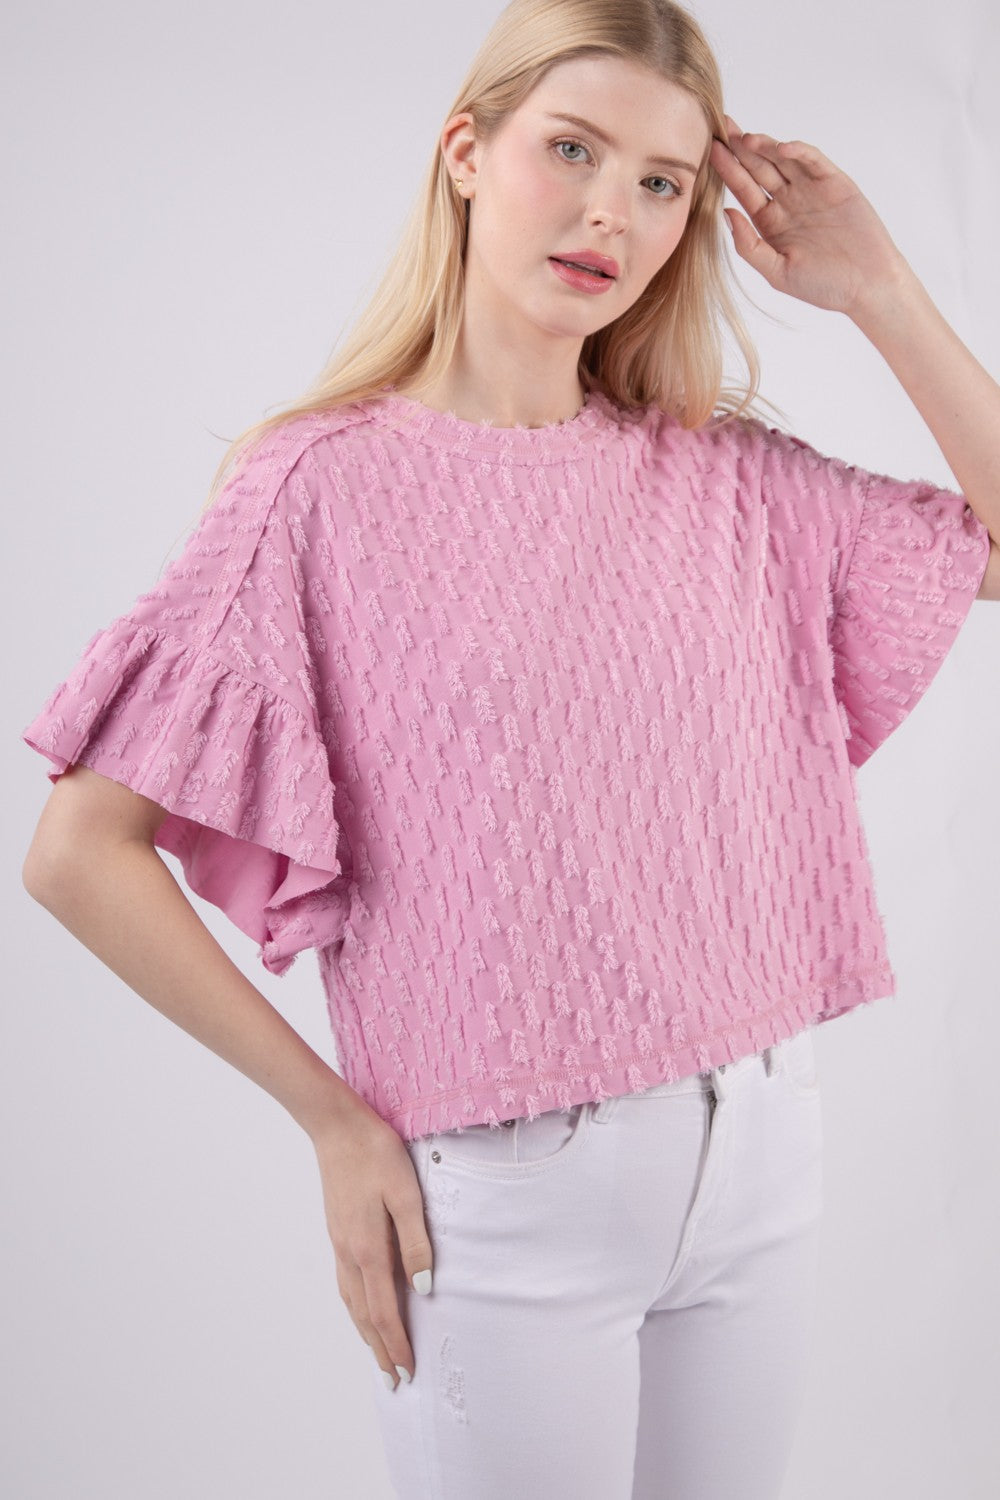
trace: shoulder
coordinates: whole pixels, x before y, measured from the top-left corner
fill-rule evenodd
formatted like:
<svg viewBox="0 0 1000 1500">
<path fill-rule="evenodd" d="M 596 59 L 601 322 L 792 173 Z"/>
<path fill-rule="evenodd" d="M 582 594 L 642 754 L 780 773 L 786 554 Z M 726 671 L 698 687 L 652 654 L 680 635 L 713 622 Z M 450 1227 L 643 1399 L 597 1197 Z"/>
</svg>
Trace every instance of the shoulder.
<svg viewBox="0 0 1000 1500">
<path fill-rule="evenodd" d="M 696 427 L 685 427 L 674 415 L 660 407 L 652 405 L 646 408 L 640 426 L 646 437 L 650 459 L 654 463 L 663 463 L 671 472 L 685 474 L 708 485 L 724 480 L 736 489 L 759 488 L 762 471 L 769 461 L 779 460 L 787 442 L 797 443 L 798 439 L 789 439 L 756 416 L 719 412 Z"/>
<path fill-rule="evenodd" d="M 760 493 L 764 501 L 789 502 L 805 495 L 818 499 L 831 497 L 842 492 L 854 495 L 865 475 L 855 464 L 820 449 L 794 432 L 772 425 L 757 415 L 742 415 L 719 422 L 710 439 L 716 449 L 734 455 L 741 473 Z"/>
<path fill-rule="evenodd" d="M 698 426 L 686 427 L 675 414 L 655 402 L 625 410 L 621 423 L 644 435 L 652 446 L 668 451 L 685 452 L 708 463 L 714 454 L 761 452 L 772 440 L 780 442 L 783 436 L 756 416 L 718 411 Z"/>
<path fill-rule="evenodd" d="M 353 402 L 331 410 L 296 415 L 269 428 L 246 444 L 231 464 L 211 502 L 204 509 L 195 527 L 209 546 L 212 539 L 249 557 L 252 536 L 273 535 L 295 516 L 308 527 L 318 520 L 326 502 L 342 501 L 358 487 L 353 476 L 364 468 L 367 446 L 363 437 L 371 424 L 366 412 Z"/>
<path fill-rule="evenodd" d="M 359 405 L 353 403 L 327 411 L 300 414 L 274 426 L 250 444 L 237 461 L 224 487 L 225 492 L 231 490 L 252 495 L 268 490 L 273 494 L 297 467 L 310 468 L 317 461 L 348 447 L 353 430 L 366 424 L 368 420 L 366 413 Z"/>
</svg>

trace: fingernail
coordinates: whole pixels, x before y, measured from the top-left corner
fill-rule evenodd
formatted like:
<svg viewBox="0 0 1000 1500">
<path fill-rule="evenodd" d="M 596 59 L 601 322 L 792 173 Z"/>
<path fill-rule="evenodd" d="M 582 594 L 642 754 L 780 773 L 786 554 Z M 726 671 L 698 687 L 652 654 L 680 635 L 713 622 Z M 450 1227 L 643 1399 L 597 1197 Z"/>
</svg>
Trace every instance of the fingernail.
<svg viewBox="0 0 1000 1500">
<path fill-rule="evenodd" d="M 414 1290 L 421 1295 L 426 1295 L 430 1293 L 432 1284 L 432 1272 L 429 1268 L 414 1274 L 412 1283 Z"/>
<path fill-rule="evenodd" d="M 381 1371 L 384 1382 L 389 1390 L 395 1390 L 397 1382 L 393 1378 L 390 1372 L 383 1370 Z"/>
<path fill-rule="evenodd" d="M 400 1379 L 407 1383 L 411 1383 L 411 1377 L 409 1371 L 404 1367 L 397 1365 L 395 1367 Z"/>
</svg>

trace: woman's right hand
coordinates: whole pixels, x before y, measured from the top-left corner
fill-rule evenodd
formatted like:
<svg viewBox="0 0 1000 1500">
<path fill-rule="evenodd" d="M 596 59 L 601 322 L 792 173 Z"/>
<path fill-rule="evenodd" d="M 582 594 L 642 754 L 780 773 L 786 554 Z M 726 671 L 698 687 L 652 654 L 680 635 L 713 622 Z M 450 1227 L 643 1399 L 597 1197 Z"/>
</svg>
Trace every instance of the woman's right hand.
<svg viewBox="0 0 1000 1500">
<path fill-rule="evenodd" d="M 397 1244 L 403 1275 L 410 1286 L 416 1273 L 433 1270 L 433 1253 L 426 1227 L 422 1191 L 406 1144 L 397 1132 L 362 1100 L 311 1135 L 320 1170 L 328 1230 L 336 1258 L 338 1290 L 359 1333 L 372 1350 L 378 1364 L 398 1385 L 398 1378 L 412 1379 L 416 1369 L 411 1346 L 401 1318 L 396 1274 Z"/>
</svg>

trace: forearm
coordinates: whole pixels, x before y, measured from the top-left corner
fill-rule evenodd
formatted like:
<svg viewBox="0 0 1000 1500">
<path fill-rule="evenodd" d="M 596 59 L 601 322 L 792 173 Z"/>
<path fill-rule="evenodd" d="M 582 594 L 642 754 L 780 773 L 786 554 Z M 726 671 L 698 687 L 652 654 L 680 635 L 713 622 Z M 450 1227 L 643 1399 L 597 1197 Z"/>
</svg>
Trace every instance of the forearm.
<svg viewBox="0 0 1000 1500">
<path fill-rule="evenodd" d="M 200 918 L 156 848 L 144 840 L 124 840 L 79 860 L 64 858 L 46 873 L 43 887 L 31 892 L 72 934 L 147 1002 L 271 1094 L 313 1139 L 352 1109 L 368 1107 L 356 1092 L 305 1042 L 227 955 Z"/>
<path fill-rule="evenodd" d="M 1000 538 L 1000 387 L 946 321 L 911 268 L 905 264 L 891 284 L 872 287 L 863 305 L 853 310 L 852 320 L 882 355 L 903 386 L 935 438 L 969 504 L 995 540 Z"/>
</svg>

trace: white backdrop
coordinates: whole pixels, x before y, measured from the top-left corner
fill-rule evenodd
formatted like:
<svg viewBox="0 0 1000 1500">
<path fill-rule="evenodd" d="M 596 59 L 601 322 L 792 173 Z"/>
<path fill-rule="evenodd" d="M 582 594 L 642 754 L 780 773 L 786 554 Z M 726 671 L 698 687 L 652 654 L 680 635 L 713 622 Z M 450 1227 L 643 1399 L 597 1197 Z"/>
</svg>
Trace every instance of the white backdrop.
<svg viewBox="0 0 1000 1500">
<path fill-rule="evenodd" d="M 312 0 L 36 3 L 9 9 L 3 47 L 6 346 L 6 721 L 0 751 L 8 795 L 3 910 L 8 1002 L 3 1011 L 3 1375 L 0 1491 L 20 1500 L 317 1500 L 330 1495 L 390 1500 L 366 1379 L 370 1359 L 339 1297 L 311 1143 L 270 1097 L 143 1002 L 23 892 L 19 867 L 50 785 L 19 733 L 92 635 L 149 587 L 194 520 L 227 438 L 304 389 L 375 287 L 466 65 L 501 7 L 495 0 L 346 7 Z M 1000 603 L 979 601 L 925 699 L 859 775 L 860 794 L 899 993 L 821 1027 L 816 1040 L 824 1092 L 827 1214 L 816 1351 L 784 1500 L 987 1500 L 1000 1485 L 998 1219 L 994 1060 L 1000 1051 L 997 943 Z M 1000 373 L 1000 186 L 992 129 L 1000 40 L 996 0 L 953 0 L 946 10 L 905 0 L 772 0 L 765 6 L 706 0 L 693 4 L 722 64 L 728 109 L 742 128 L 813 142 L 860 183 L 948 320 L 988 369 Z M 764 368 L 764 392 L 820 450 L 893 475 L 956 483 L 931 435 L 877 352 L 847 320 L 775 293 L 731 252 Z M 196 907 L 239 964 L 323 1056 L 335 1063 L 313 954 L 280 980 L 263 972 L 250 942 L 196 897 Z"/>
</svg>

